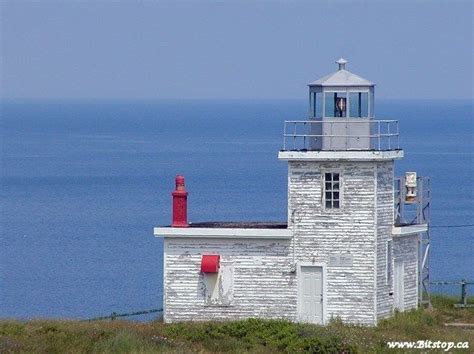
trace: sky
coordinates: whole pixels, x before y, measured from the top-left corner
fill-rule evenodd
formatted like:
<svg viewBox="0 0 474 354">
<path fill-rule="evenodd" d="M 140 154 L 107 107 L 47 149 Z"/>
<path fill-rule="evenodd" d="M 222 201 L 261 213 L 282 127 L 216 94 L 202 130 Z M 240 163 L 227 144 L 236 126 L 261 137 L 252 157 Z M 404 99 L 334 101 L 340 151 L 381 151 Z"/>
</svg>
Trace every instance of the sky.
<svg viewBox="0 0 474 354">
<path fill-rule="evenodd" d="M 377 84 L 376 93 L 378 98 L 407 99 L 434 99 L 473 98 L 474 1 L 278 1 L 52 1 L 0 0 L 0 75 L 0 97 L 10 99 L 32 98 L 37 99 L 170 99 L 291 99 L 307 97 L 307 83 L 336 70 L 335 60 L 342 57 L 348 60 L 347 69 Z"/>
</svg>

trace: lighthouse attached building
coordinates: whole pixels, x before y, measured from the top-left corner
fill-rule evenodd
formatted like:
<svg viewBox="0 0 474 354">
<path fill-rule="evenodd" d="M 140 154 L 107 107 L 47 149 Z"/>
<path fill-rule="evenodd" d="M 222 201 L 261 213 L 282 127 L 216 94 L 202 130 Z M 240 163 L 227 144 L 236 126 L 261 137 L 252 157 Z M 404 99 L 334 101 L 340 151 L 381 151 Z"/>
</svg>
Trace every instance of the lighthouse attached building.
<svg viewBox="0 0 474 354">
<path fill-rule="evenodd" d="M 341 318 L 344 322 L 372 325 L 392 314 L 395 309 L 402 311 L 419 306 L 426 274 L 427 254 L 422 235 L 428 231 L 426 213 L 416 212 L 424 209 L 427 198 L 422 201 L 423 191 L 417 190 L 417 179 L 413 173 L 407 175 L 407 182 L 394 179 L 394 162 L 404 156 L 398 144 L 398 121 L 374 119 L 374 84 L 346 70 L 346 60 L 339 59 L 339 70 L 309 85 L 309 119 L 285 122 L 284 146 L 277 157 L 288 164 L 288 220 L 282 223 L 226 222 L 188 223 L 186 219 L 186 193 L 183 178 L 178 176 L 174 197 L 173 224 L 169 227 L 159 227 L 154 230 L 156 237 L 164 237 L 164 285 L 163 306 L 165 322 L 208 320 L 233 320 L 247 318 L 284 318 L 289 320 L 325 324 L 333 318 Z M 402 214 L 410 208 L 415 209 L 415 219 L 407 221 Z"/>
</svg>

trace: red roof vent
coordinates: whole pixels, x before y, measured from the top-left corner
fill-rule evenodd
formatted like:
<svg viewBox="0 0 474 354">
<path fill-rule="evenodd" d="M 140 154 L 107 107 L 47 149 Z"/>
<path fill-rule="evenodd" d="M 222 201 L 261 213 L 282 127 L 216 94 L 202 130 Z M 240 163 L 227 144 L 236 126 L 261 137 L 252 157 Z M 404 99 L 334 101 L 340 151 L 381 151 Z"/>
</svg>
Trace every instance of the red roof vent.
<svg viewBox="0 0 474 354">
<path fill-rule="evenodd" d="M 201 268 L 201 272 L 206 273 L 216 273 L 219 271 L 220 263 L 220 256 L 218 255 L 202 255 Z"/>
</svg>

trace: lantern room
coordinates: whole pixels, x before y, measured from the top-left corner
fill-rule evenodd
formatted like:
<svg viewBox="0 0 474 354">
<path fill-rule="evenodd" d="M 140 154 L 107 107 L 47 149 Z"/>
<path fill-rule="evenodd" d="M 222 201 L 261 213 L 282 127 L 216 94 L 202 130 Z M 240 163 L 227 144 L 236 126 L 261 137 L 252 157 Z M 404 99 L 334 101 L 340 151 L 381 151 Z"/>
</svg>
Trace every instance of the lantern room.
<svg viewBox="0 0 474 354">
<path fill-rule="evenodd" d="M 384 151 L 399 150 L 399 133 L 398 120 L 374 120 L 374 92 L 375 84 L 346 70 L 347 61 L 341 58 L 337 61 L 338 67 L 337 71 L 309 84 L 309 117 L 305 120 L 297 120 L 285 121 L 283 151 L 365 151 L 369 150 Z"/>
<path fill-rule="evenodd" d="M 339 70 L 309 84 L 309 99 L 310 105 L 309 118 L 313 119 L 332 118 L 369 118 L 374 117 L 374 90 L 375 84 L 352 73 L 346 70 L 347 60 L 342 58 L 336 61 Z"/>
</svg>

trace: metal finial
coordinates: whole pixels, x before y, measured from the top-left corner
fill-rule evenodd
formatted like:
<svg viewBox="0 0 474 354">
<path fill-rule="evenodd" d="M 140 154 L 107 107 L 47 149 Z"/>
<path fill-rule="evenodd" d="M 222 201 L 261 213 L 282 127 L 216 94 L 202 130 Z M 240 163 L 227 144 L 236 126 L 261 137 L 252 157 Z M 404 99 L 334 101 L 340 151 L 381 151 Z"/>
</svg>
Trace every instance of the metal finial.
<svg viewBox="0 0 474 354">
<path fill-rule="evenodd" d="M 342 58 L 341 58 L 335 62 L 339 65 L 339 70 L 345 70 L 345 65 L 348 61 Z"/>
</svg>

